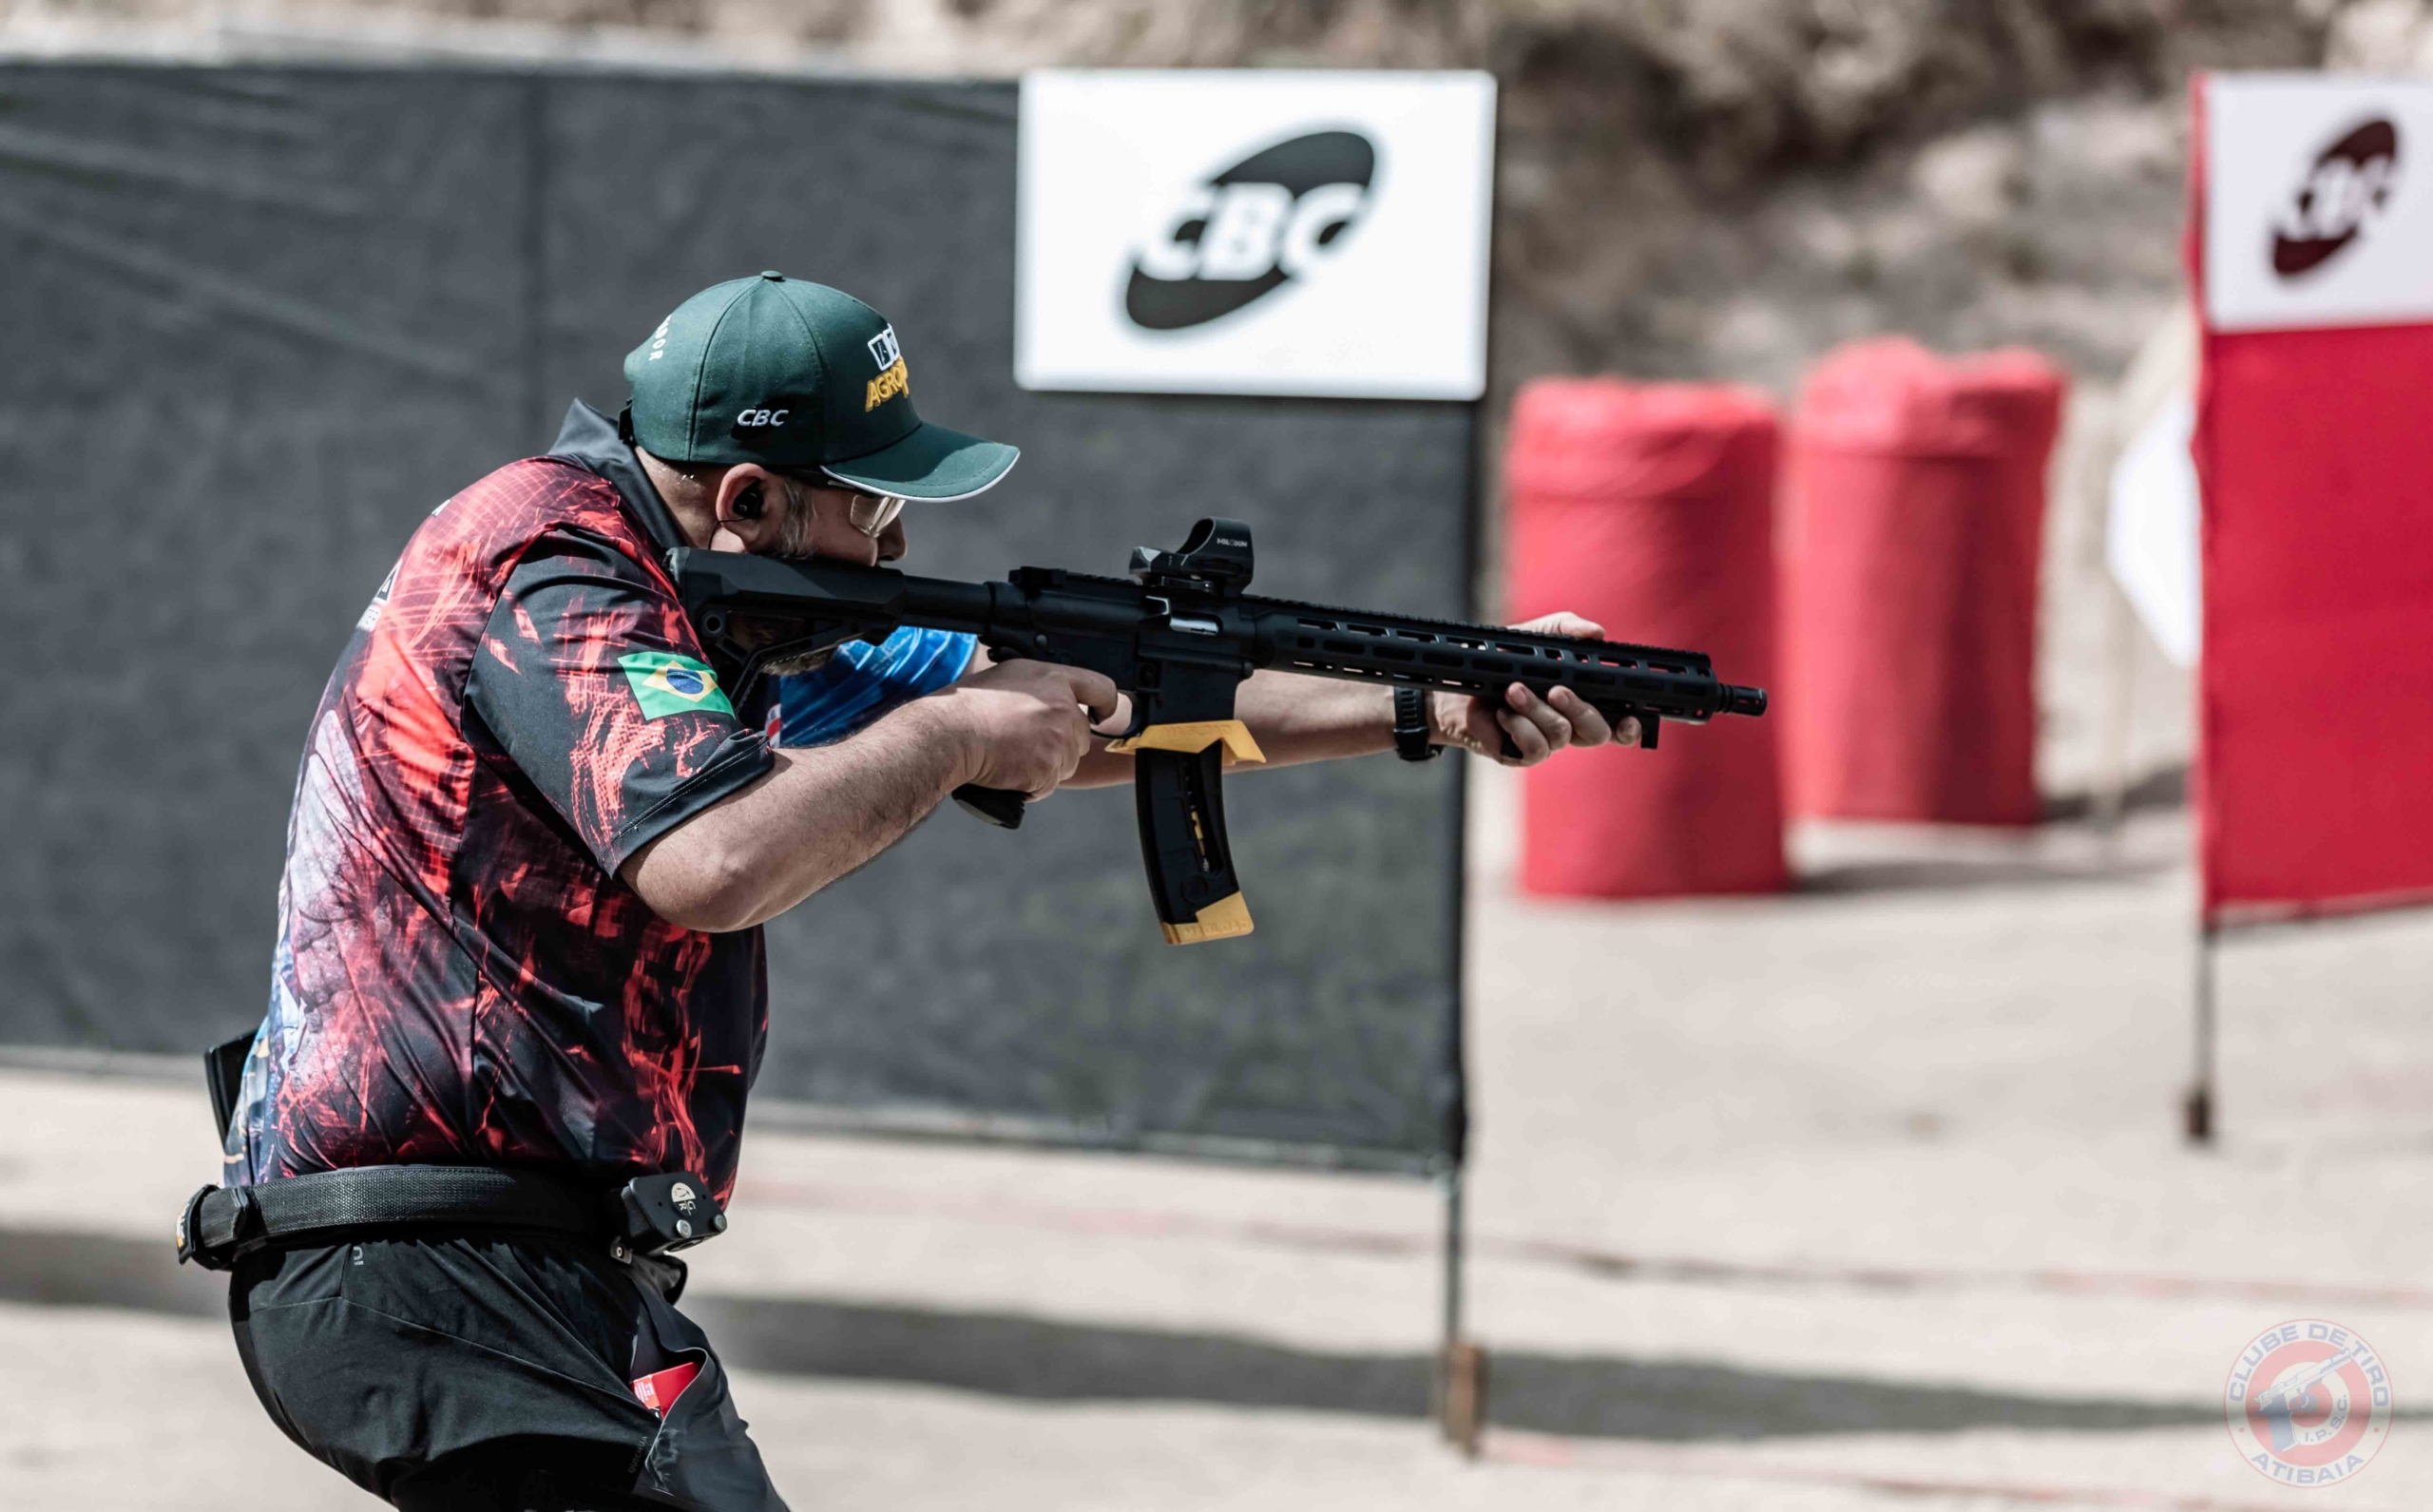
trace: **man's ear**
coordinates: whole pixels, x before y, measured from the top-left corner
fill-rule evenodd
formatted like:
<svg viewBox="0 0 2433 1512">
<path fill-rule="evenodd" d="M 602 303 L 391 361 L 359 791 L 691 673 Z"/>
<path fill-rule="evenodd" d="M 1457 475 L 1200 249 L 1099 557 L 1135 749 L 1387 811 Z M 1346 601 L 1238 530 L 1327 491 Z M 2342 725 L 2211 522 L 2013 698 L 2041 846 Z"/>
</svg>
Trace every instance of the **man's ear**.
<svg viewBox="0 0 2433 1512">
<path fill-rule="evenodd" d="M 784 511 L 784 487 L 775 475 L 755 464 L 738 464 L 728 469 L 718 480 L 712 504 L 719 532 L 732 536 L 743 551 L 760 552 L 775 541 Z"/>
</svg>

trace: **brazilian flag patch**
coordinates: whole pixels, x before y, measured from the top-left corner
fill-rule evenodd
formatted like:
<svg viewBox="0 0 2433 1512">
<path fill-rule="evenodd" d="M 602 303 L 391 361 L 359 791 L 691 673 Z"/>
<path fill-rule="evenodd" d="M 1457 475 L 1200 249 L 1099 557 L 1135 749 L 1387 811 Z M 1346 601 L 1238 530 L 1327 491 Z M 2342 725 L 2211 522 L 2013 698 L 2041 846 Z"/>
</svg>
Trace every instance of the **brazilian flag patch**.
<svg viewBox="0 0 2433 1512">
<path fill-rule="evenodd" d="M 733 706 L 718 686 L 715 670 L 698 660 L 671 653 L 638 651 L 618 658 L 645 718 L 655 719 L 678 713 L 711 712 L 733 716 Z"/>
</svg>

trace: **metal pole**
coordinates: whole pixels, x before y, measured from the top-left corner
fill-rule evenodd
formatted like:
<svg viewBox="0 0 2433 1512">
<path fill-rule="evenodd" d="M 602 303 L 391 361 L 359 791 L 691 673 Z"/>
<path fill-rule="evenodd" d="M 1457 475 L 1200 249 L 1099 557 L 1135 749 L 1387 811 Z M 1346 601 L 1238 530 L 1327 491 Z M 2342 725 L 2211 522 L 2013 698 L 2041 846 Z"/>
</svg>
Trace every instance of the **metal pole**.
<svg viewBox="0 0 2433 1512">
<path fill-rule="evenodd" d="M 1448 1165 L 1443 1181 L 1446 1199 L 1446 1237 L 1444 1254 L 1443 1332 L 1435 1381 L 1435 1409 L 1442 1436 L 1466 1456 L 1476 1458 L 1486 1415 L 1486 1362 L 1483 1349 L 1463 1337 L 1465 1222 L 1463 1172 L 1460 1163 Z"/>
<path fill-rule="evenodd" d="M 2195 943 L 2194 1059 L 2192 1081 L 2183 1103 L 2185 1139 L 2190 1144 L 2203 1146 L 2213 1143 L 2217 1040 L 2215 991 L 2216 929 L 2210 921 L 2201 924 Z"/>
<path fill-rule="evenodd" d="M 1464 1176 L 1460 1165 L 1451 1166 L 1444 1176 L 1445 1215 L 1442 1316 L 1442 1348 L 1446 1359 L 1462 1338 L 1464 1292 Z"/>
</svg>

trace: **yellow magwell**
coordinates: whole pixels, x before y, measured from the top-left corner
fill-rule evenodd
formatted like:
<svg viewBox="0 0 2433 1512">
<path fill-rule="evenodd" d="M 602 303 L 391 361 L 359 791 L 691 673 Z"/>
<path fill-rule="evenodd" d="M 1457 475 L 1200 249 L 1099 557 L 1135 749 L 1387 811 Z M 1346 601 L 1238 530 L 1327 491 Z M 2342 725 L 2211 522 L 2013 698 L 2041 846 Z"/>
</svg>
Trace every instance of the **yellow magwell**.
<svg viewBox="0 0 2433 1512">
<path fill-rule="evenodd" d="M 1242 720 L 1235 719 L 1158 724 L 1149 726 L 1138 736 L 1110 741 L 1106 749 L 1113 754 L 1127 754 L 1140 750 L 1162 750 L 1192 754 L 1222 741 L 1225 765 L 1240 761 L 1264 763 L 1263 755 Z"/>
</svg>

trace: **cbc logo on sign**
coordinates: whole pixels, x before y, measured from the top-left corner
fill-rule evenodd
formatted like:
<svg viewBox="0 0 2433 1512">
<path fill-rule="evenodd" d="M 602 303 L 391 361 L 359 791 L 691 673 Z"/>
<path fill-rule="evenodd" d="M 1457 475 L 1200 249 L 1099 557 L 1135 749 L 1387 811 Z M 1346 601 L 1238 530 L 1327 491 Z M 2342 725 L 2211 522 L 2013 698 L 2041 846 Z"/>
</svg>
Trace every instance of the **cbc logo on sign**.
<svg viewBox="0 0 2433 1512">
<path fill-rule="evenodd" d="M 1159 219 L 1132 263 L 1123 299 L 1124 316 L 1140 329 L 1163 332 L 1199 326 L 1239 310 L 1294 279 L 1314 274 L 1342 247 L 1369 207 L 1378 155 L 1373 142 L 1358 132 L 1337 129 L 1303 134 L 1265 147 L 1195 186 Z"/>
<path fill-rule="evenodd" d="M 2397 127 L 2390 119 L 2378 117 L 2356 125 L 2316 156 L 2305 179 L 2292 189 L 2271 226 L 2271 267 L 2284 280 L 2319 267 L 2356 239 L 2387 206 L 2398 182 L 2399 147 Z"/>
<path fill-rule="evenodd" d="M 1014 373 L 1025 390 L 1472 399 L 1484 390 L 1495 86 L 1485 73 L 1252 69 L 1046 69 L 1024 75 L 1018 140 Z"/>
</svg>

